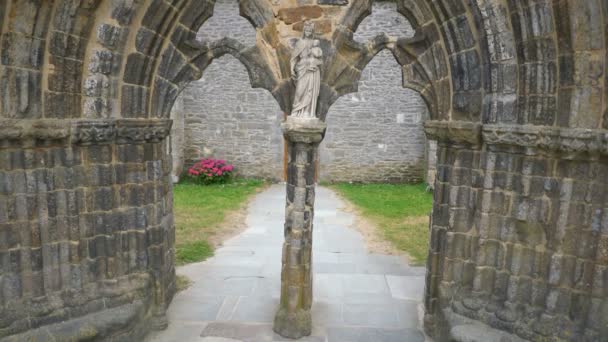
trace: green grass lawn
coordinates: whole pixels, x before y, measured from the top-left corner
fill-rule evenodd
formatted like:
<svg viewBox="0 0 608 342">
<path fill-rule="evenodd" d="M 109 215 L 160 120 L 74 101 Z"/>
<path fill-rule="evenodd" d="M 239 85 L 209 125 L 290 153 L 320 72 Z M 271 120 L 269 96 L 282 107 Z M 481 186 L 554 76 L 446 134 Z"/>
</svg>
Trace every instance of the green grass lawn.
<svg viewBox="0 0 608 342">
<path fill-rule="evenodd" d="M 252 195 L 265 186 L 264 181 L 252 180 L 236 180 L 228 184 L 200 185 L 189 183 L 182 183 L 174 185 L 174 215 L 176 230 L 176 263 L 180 265 L 188 263 L 201 261 L 213 255 L 212 239 L 217 235 L 222 233 L 220 229 L 226 217 L 230 212 L 240 209 L 248 199 Z"/>
<path fill-rule="evenodd" d="M 339 183 L 330 186 L 352 203 L 360 210 L 361 214 L 377 225 L 382 236 L 400 250 L 405 252 L 411 256 L 411 262 L 415 264 L 424 264 L 427 256 L 428 246 L 428 216 L 432 209 L 432 194 L 427 192 L 425 184 L 410 185 L 406 184 L 356 184 Z"/>
</svg>

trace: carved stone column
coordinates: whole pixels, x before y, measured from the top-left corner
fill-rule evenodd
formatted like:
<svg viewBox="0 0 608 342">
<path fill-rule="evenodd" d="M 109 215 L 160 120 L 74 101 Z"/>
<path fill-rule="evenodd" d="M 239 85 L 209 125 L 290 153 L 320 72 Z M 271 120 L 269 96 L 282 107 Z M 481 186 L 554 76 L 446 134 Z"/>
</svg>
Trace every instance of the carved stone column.
<svg viewBox="0 0 608 342">
<path fill-rule="evenodd" d="M 296 338 L 310 335 L 312 326 L 310 313 L 313 292 L 312 283 L 312 235 L 314 211 L 315 185 L 315 157 L 326 127 L 325 123 L 317 119 L 301 119 L 290 117 L 282 124 L 282 129 L 288 144 L 288 166 L 285 233 L 285 239 L 282 256 L 281 295 L 280 306 L 275 318 L 274 330 L 283 337 Z"/>
</svg>

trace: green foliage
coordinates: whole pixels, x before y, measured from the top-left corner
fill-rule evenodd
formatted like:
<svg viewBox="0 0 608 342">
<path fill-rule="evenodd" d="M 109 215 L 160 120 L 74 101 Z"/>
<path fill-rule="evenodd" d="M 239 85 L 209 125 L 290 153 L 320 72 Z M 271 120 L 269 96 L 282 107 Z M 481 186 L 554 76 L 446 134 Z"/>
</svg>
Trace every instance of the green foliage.
<svg viewBox="0 0 608 342">
<path fill-rule="evenodd" d="M 331 186 L 361 210 L 361 214 L 377 224 L 383 237 L 392 243 L 397 248 L 409 254 L 414 264 L 423 264 L 427 257 L 428 241 L 428 216 L 432 209 L 432 194 L 426 192 L 426 184 L 411 185 L 407 184 L 354 184 L 340 183 Z"/>
<path fill-rule="evenodd" d="M 254 194 L 266 184 L 261 180 L 235 180 L 226 184 L 200 185 L 186 182 L 174 185 L 174 214 L 176 230 L 176 261 L 178 265 L 194 262 L 202 261 L 214 254 L 210 239 L 221 233 L 220 228 L 225 219 L 227 214 L 240 208 L 250 196 Z"/>
<path fill-rule="evenodd" d="M 338 190 L 357 206 L 361 207 L 363 211 L 389 218 L 400 218 L 425 215 L 429 214 L 432 209 L 432 195 L 426 192 L 426 184 L 356 184 L 340 183 L 333 186 Z"/>
<path fill-rule="evenodd" d="M 184 178 L 188 179 L 190 182 L 207 185 L 210 184 L 223 184 L 228 182 L 232 178 L 232 174 L 234 170 L 234 166 L 230 164 L 227 164 L 225 160 L 221 160 L 210 158 L 206 158 L 199 161 L 189 168 Z"/>
<path fill-rule="evenodd" d="M 185 242 L 181 244 L 176 248 L 176 259 L 178 265 L 196 262 L 204 260 L 213 255 L 213 249 L 209 243 L 204 240 L 199 240 L 201 241 Z"/>
</svg>

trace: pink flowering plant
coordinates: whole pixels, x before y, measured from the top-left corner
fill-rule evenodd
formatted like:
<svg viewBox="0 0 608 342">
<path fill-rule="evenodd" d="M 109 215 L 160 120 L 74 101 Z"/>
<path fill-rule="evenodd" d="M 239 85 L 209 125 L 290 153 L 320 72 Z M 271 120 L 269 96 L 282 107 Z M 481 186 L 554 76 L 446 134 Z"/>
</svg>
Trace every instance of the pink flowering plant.
<svg viewBox="0 0 608 342">
<path fill-rule="evenodd" d="M 225 160 L 220 160 L 210 158 L 206 159 L 203 159 L 196 163 L 188 169 L 188 175 L 190 179 L 197 183 L 203 184 L 226 183 L 231 177 L 234 170 L 234 166 L 230 164 L 227 164 Z"/>
</svg>

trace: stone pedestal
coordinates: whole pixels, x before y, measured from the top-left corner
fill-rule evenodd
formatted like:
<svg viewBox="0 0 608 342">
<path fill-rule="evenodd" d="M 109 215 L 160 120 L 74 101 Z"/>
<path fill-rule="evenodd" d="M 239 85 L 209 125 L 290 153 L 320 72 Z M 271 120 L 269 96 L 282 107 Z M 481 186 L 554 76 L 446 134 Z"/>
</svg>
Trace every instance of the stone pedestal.
<svg viewBox="0 0 608 342">
<path fill-rule="evenodd" d="M 318 119 L 301 119 L 289 117 L 282 125 L 282 129 L 288 144 L 288 165 L 285 234 L 282 258 L 281 293 L 280 306 L 274 321 L 274 331 L 284 337 L 297 338 L 310 335 L 312 326 L 310 313 L 313 292 L 312 283 L 312 235 L 314 211 L 315 185 L 315 162 L 318 146 L 322 140 L 326 125 Z"/>
</svg>

